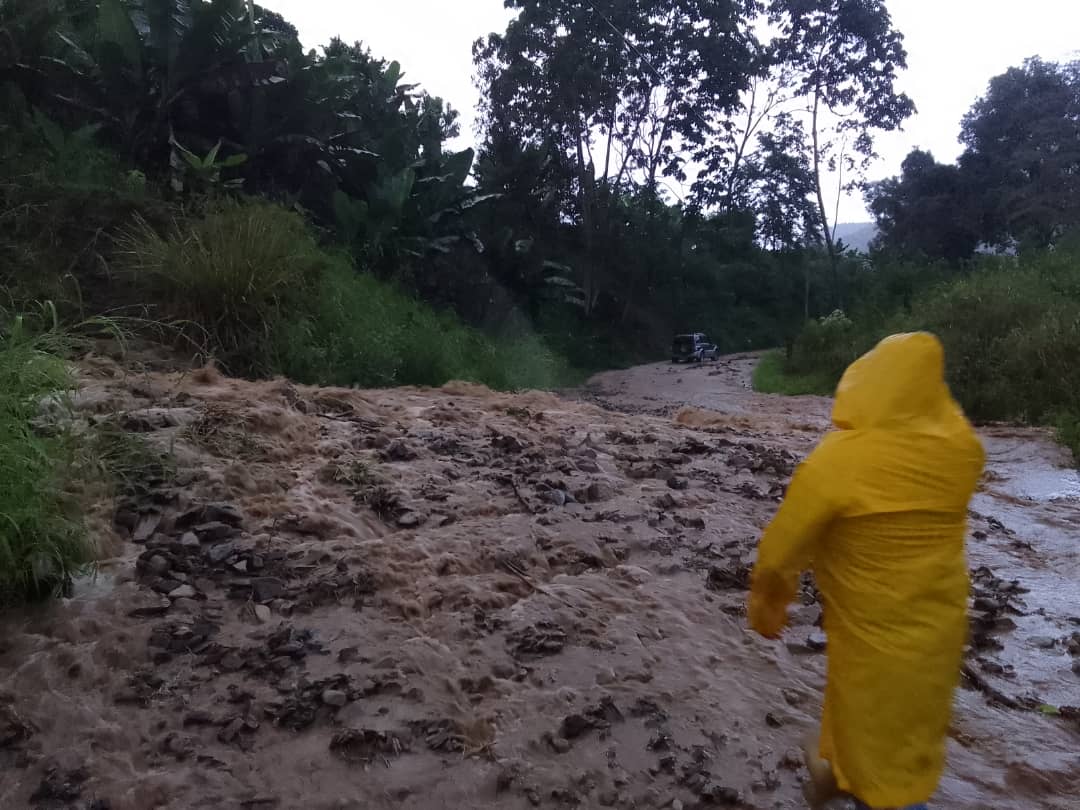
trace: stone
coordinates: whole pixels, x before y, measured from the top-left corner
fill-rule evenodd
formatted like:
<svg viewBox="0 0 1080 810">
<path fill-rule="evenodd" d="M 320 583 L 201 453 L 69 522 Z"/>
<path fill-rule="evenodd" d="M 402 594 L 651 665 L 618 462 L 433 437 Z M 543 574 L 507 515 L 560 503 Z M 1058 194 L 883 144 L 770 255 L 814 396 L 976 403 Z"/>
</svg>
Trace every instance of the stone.
<svg viewBox="0 0 1080 810">
<path fill-rule="evenodd" d="M 581 714 L 572 714 L 563 719 L 560 729 L 560 735 L 567 740 L 575 739 L 579 737 L 592 727 L 592 722 Z"/>
<path fill-rule="evenodd" d="M 162 601 L 152 604 L 135 608 L 129 612 L 129 616 L 137 618 L 149 618 L 162 616 L 169 610 L 171 603 L 167 598 Z"/>
<path fill-rule="evenodd" d="M 218 523 L 224 523 L 231 526 L 240 526 L 244 520 L 244 516 L 236 507 L 226 503 L 212 503 L 194 507 L 185 512 L 176 519 L 176 527 L 183 529 L 199 524 Z"/>
<path fill-rule="evenodd" d="M 1075 674 L 1080 675 L 1080 660 L 1072 662 L 1072 670 Z"/>
<path fill-rule="evenodd" d="M 169 592 L 169 599 L 190 599 L 195 597 L 197 593 L 191 585 L 183 584 Z"/>
<path fill-rule="evenodd" d="M 180 581 L 170 578 L 158 578 L 149 583 L 151 589 L 163 595 L 167 595 L 172 591 L 181 586 Z"/>
<path fill-rule="evenodd" d="M 555 506 L 560 507 L 564 506 L 567 502 L 567 493 L 561 490 L 554 489 L 546 492 L 545 495 L 546 499 Z"/>
<path fill-rule="evenodd" d="M 213 542 L 227 539 L 234 536 L 239 533 L 238 529 L 226 523 L 218 521 L 213 521 L 194 526 L 193 530 L 202 542 Z"/>
<path fill-rule="evenodd" d="M 228 653 L 221 659 L 220 664 L 221 668 L 226 671 L 233 672 L 238 671 L 243 668 L 244 662 L 240 655 L 234 651 Z"/>
<path fill-rule="evenodd" d="M 184 533 L 179 540 L 181 546 L 187 549 L 196 549 L 200 547 L 200 542 L 198 536 L 194 533 L 189 531 Z"/>
<path fill-rule="evenodd" d="M 403 529 L 411 529 L 419 527 L 424 521 L 424 517 L 418 513 L 414 512 L 406 512 L 397 519 L 397 526 Z"/>
<path fill-rule="evenodd" d="M 570 751 L 572 746 L 570 742 L 564 738 L 552 736 L 548 738 L 548 744 L 555 753 L 560 754 L 564 754 Z"/>
<path fill-rule="evenodd" d="M 1031 638 L 1031 643 L 1035 646 L 1041 649 L 1053 649 L 1056 645 L 1056 639 L 1048 636 L 1036 636 Z"/>
<path fill-rule="evenodd" d="M 222 562 L 235 552 L 235 544 L 230 542 L 226 542 L 209 547 L 206 552 L 206 557 L 213 563 L 218 564 Z"/>
<path fill-rule="evenodd" d="M 183 717 L 182 724 L 185 728 L 193 726 L 208 726 L 217 724 L 214 718 L 209 712 L 203 711 L 191 711 Z"/>
<path fill-rule="evenodd" d="M 170 566 L 168 560 L 161 556 L 155 554 L 148 559 L 146 564 L 148 572 L 155 576 L 162 576 L 169 570 Z"/>
<path fill-rule="evenodd" d="M 221 522 L 233 526 L 240 526 L 244 521 L 244 515 L 233 505 L 226 503 L 211 503 L 205 505 L 202 509 L 201 522 Z"/>
<path fill-rule="evenodd" d="M 154 534 L 161 522 L 162 516 L 158 513 L 150 513 L 141 516 L 138 521 L 133 531 L 132 540 L 137 543 L 145 543 Z"/>
<path fill-rule="evenodd" d="M 492 668 L 492 673 L 494 677 L 506 680 L 512 680 L 518 673 L 518 667 L 511 663 L 507 662 L 496 662 Z"/>
<path fill-rule="evenodd" d="M 598 685 L 604 686 L 614 684 L 617 680 L 617 676 L 614 670 L 610 668 L 607 668 L 597 673 L 595 680 Z"/>
<path fill-rule="evenodd" d="M 219 732 L 218 737 L 219 741 L 226 744 L 233 742 L 244 728 L 244 722 L 242 718 L 235 718 Z"/>
<path fill-rule="evenodd" d="M 1080 633 L 1073 633 L 1071 637 L 1068 638 L 1065 645 L 1068 652 L 1074 656 L 1080 655 Z"/>
<path fill-rule="evenodd" d="M 345 706 L 348 701 L 348 695 L 344 691 L 331 689 L 327 689 L 322 694 L 322 701 L 325 705 L 339 708 Z"/>
<path fill-rule="evenodd" d="M 662 495 L 657 497 L 654 502 L 657 507 L 661 509 L 673 509 L 679 506 L 678 500 L 670 493 L 665 493 Z"/>
<path fill-rule="evenodd" d="M 689 485 L 689 481 L 687 479 L 677 476 L 673 476 L 667 479 L 667 486 L 672 489 L 679 491 L 688 489 Z"/>
<path fill-rule="evenodd" d="M 252 593 L 252 598 L 259 603 L 265 603 L 281 597 L 284 592 L 284 585 L 282 581 L 278 579 L 270 577 L 255 578 L 251 581 Z"/>
<path fill-rule="evenodd" d="M 193 614 L 201 609 L 200 603 L 194 599 L 190 598 L 182 598 L 174 600 L 172 606 L 174 611 L 186 614 Z"/>
<path fill-rule="evenodd" d="M 254 606 L 254 612 L 257 619 L 261 622 L 265 623 L 271 621 L 272 617 L 272 613 L 271 608 L 265 605 L 259 604 Z"/>
<path fill-rule="evenodd" d="M 805 702 L 805 696 L 801 693 L 792 689 L 782 689 L 782 695 L 785 701 L 789 706 L 796 707 L 802 706 Z"/>
</svg>

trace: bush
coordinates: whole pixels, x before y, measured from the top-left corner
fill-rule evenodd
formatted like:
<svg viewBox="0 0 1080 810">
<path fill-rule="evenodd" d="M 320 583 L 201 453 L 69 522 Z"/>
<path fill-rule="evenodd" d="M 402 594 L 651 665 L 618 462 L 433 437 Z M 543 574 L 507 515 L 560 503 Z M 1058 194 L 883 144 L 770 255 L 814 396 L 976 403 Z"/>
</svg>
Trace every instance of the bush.
<svg viewBox="0 0 1080 810">
<path fill-rule="evenodd" d="M 781 394 L 790 396 L 803 395 L 831 395 L 835 390 L 837 379 L 831 372 L 819 371 L 801 374 L 790 371 L 784 353 L 777 350 L 764 354 L 753 372 L 752 382 L 754 390 L 763 393 Z"/>
<path fill-rule="evenodd" d="M 838 309 L 826 317 L 808 322 L 797 338 L 787 365 L 789 371 L 800 374 L 824 375 L 836 382 L 850 363 L 859 356 L 861 342 L 854 322 Z"/>
<path fill-rule="evenodd" d="M 971 418 L 978 421 L 1006 421 L 1057 426 L 1059 437 L 1080 457 L 1080 277 L 1080 251 L 1062 250 L 1013 258 L 983 258 L 970 273 L 922 290 L 910 300 L 910 306 L 885 319 L 870 307 L 852 321 L 837 315 L 807 325 L 796 341 L 791 361 L 778 367 L 778 359 L 771 359 L 754 379 L 759 389 L 783 392 L 800 388 L 799 375 L 821 375 L 835 384 L 848 363 L 889 333 L 926 329 L 940 337 L 945 348 L 948 380 L 953 393 Z"/>
<path fill-rule="evenodd" d="M 1066 412 L 1080 413 L 1080 363 L 1080 267 L 1075 256 L 1048 254 L 1016 261 L 992 261 L 968 278 L 931 290 L 918 298 L 910 322 L 939 335 L 945 345 L 950 386 L 971 417 L 981 420 L 1002 420 L 1049 424 Z"/>
<path fill-rule="evenodd" d="M 68 486 L 78 464 L 78 439 L 63 429 L 38 430 L 33 424 L 45 399 L 53 410 L 63 410 L 67 404 L 67 392 L 74 386 L 65 364 L 56 354 L 57 334 L 51 332 L 36 336 L 29 335 L 23 318 L 14 318 L 0 338 L 0 607 L 46 595 L 64 586 L 92 561 L 91 547 L 79 519 L 69 516 L 73 511 Z"/>
<path fill-rule="evenodd" d="M 399 334 L 409 301 L 371 276 L 356 273 L 344 260 L 330 264 L 319 280 L 310 308 L 296 318 L 279 324 L 271 346 L 274 370 L 300 382 L 322 385 L 377 387 L 393 385 L 398 379 L 402 361 Z"/>
<path fill-rule="evenodd" d="M 310 310 L 291 322 L 282 323 L 276 333 L 273 350 L 275 370 L 295 380 L 312 384 L 371 387 L 406 384 L 436 386 L 453 379 L 481 382 L 495 388 L 555 387 L 565 376 L 565 368 L 536 336 L 496 342 L 465 326 L 449 313 L 440 313 L 367 274 L 354 272 L 343 259 L 329 263 L 321 278 Z"/>
<path fill-rule="evenodd" d="M 120 259 L 134 281 L 168 317 L 179 320 L 184 333 L 206 351 L 214 354 L 235 373 L 265 373 L 268 369 L 267 349 L 279 323 L 300 315 L 322 272 L 334 259 L 319 248 L 301 216 L 274 204 L 260 201 L 222 200 L 212 204 L 202 218 L 174 223 L 171 233 L 162 235 L 141 220 L 121 238 Z"/>
</svg>

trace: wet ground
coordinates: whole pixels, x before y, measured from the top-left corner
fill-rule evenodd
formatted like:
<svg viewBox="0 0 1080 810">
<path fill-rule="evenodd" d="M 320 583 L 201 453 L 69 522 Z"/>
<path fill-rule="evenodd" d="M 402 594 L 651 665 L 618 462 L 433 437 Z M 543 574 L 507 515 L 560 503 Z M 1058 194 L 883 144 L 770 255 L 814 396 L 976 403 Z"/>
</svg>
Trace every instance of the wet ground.
<svg viewBox="0 0 1080 810">
<path fill-rule="evenodd" d="M 767 642 L 746 631 L 743 606 L 755 539 L 775 509 L 793 467 L 827 427 L 827 400 L 757 396 L 748 390 L 752 356 L 692 367 L 650 366 L 598 376 L 581 392 L 509 396 L 462 384 L 434 391 L 355 392 L 131 369 L 100 358 L 83 365 L 82 417 L 111 420 L 177 456 L 177 474 L 141 482 L 115 504 L 99 505 L 98 541 L 109 554 L 98 577 L 59 605 L 0 619 L 0 808 L 205 808 L 801 807 L 798 744 L 819 711 L 824 667 L 818 608 L 807 591 L 783 642 Z M 991 464 L 972 511 L 973 639 L 938 808 L 1074 808 L 1080 789 L 1080 722 L 1067 706 L 1080 704 L 1080 617 L 1077 478 L 1042 432 L 985 429 Z"/>
</svg>

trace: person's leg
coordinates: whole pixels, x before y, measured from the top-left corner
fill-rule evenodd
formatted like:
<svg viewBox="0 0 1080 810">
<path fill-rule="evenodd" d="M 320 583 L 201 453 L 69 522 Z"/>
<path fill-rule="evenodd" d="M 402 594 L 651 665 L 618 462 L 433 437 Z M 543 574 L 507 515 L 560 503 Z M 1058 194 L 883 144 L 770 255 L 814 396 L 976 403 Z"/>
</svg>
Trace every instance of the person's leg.
<svg viewBox="0 0 1080 810">
<path fill-rule="evenodd" d="M 803 794 L 811 810 L 822 810 L 829 800 L 840 795 L 831 767 L 828 762 L 820 757 L 818 751 L 818 734 L 811 733 L 804 737 L 802 749 L 805 763 L 811 779 L 803 785 Z"/>
</svg>

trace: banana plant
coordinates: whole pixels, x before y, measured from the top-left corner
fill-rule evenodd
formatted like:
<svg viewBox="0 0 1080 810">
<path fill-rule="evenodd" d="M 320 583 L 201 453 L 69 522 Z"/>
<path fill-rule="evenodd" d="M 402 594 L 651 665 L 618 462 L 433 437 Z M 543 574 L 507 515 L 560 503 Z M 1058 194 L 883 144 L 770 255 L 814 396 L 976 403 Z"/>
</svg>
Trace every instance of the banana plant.
<svg viewBox="0 0 1080 810">
<path fill-rule="evenodd" d="M 173 190 L 177 192 L 192 191 L 204 193 L 218 189 L 239 189 L 243 184 L 243 178 L 234 178 L 221 182 L 221 170 L 240 166 L 247 161 L 247 154 L 239 153 L 221 158 L 218 157 L 222 144 L 220 139 L 202 158 L 178 142 L 173 134 L 169 136 L 172 149 L 170 156 L 170 167 L 172 171 L 170 182 Z"/>
</svg>

